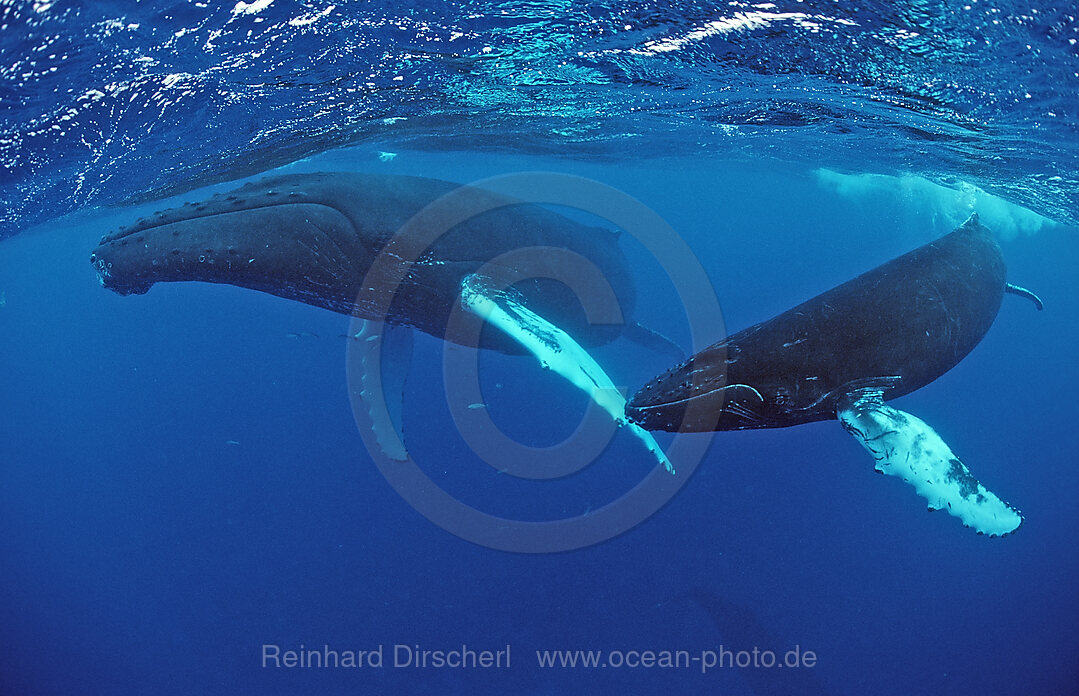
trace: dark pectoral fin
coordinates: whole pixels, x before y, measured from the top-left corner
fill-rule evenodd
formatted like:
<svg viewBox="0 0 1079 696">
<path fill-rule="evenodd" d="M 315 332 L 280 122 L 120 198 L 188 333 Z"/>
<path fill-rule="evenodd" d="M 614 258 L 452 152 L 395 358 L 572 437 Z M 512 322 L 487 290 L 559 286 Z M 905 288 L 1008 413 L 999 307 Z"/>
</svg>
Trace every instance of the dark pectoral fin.
<svg viewBox="0 0 1079 696">
<path fill-rule="evenodd" d="M 686 356 L 684 351 L 672 340 L 661 333 L 644 326 L 637 322 L 632 322 L 625 325 L 624 332 L 626 338 L 656 353 L 669 356 L 676 362 L 683 362 Z"/>
<path fill-rule="evenodd" d="M 353 372 L 351 384 L 360 388 L 360 394 L 353 394 L 354 412 L 358 425 L 369 429 L 383 454 L 393 460 L 406 461 L 408 457 L 403 435 L 403 397 L 413 349 L 412 329 L 364 320 L 361 330 L 349 337 L 354 343 L 350 348 L 349 370 Z"/>
</svg>

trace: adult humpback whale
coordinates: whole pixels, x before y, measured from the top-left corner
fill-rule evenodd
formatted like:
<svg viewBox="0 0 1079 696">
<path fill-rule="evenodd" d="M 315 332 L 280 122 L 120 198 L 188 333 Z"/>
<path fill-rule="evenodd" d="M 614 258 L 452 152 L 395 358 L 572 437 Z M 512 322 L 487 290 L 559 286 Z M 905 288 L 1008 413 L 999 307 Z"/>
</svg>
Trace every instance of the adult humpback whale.
<svg viewBox="0 0 1079 696">
<path fill-rule="evenodd" d="M 1041 310 L 1041 302 L 1030 292 L 1006 283 L 1003 256 L 990 231 L 974 216 L 952 233 L 884 264 L 767 321 L 745 329 L 705 349 L 644 386 L 629 400 L 627 416 L 647 429 L 685 432 L 783 427 L 838 417 L 845 428 L 876 458 L 878 471 L 904 477 L 928 500 L 931 509 L 946 509 L 980 532 L 999 536 L 1015 530 L 1023 518 L 980 485 L 931 428 L 916 418 L 883 403 L 923 387 L 953 367 L 979 343 L 995 319 L 1006 291 L 1032 298 Z"/>
<path fill-rule="evenodd" d="M 511 283 L 527 305 L 588 346 L 607 342 L 627 328 L 644 341 L 647 335 L 621 319 L 632 311 L 635 295 L 626 260 L 612 231 L 583 225 L 538 205 L 523 203 L 485 190 L 428 178 L 350 173 L 315 173 L 274 176 L 202 202 L 160 212 L 104 236 L 90 258 L 104 286 L 121 294 L 145 293 L 154 283 L 169 281 L 205 281 L 249 288 L 358 317 L 413 327 L 453 342 L 468 342 L 468 336 L 447 335 L 448 320 L 465 278 L 479 270 L 503 286 Z M 435 229 L 431 244 L 412 248 L 396 235 L 426 210 L 420 237 Z M 495 332 L 484 332 L 483 346 L 519 353 L 518 344 Z M 600 320 L 586 314 L 578 297 L 609 301 Z"/>
<path fill-rule="evenodd" d="M 613 418 L 641 440 L 669 471 L 674 469 L 650 434 L 624 418 L 624 398 L 601 368 L 580 346 L 606 343 L 621 334 L 657 350 L 678 350 L 666 339 L 627 319 L 636 299 L 627 262 L 612 231 L 583 225 L 548 209 L 477 188 L 427 178 L 346 173 L 279 175 L 250 184 L 228 194 L 158 213 L 103 237 L 89 258 L 104 286 L 123 295 L 144 293 L 158 281 L 199 281 L 237 285 L 373 321 L 352 337 L 358 339 L 360 399 L 367 404 L 366 422 L 384 455 L 401 461 L 408 456 L 389 414 L 371 397 L 382 390 L 382 379 L 372 368 L 378 362 L 370 341 L 382 338 L 386 324 L 413 327 L 452 342 L 532 355 L 596 399 Z M 394 338 L 397 354 L 411 354 L 410 338 Z M 485 321 L 500 330 L 480 332 Z"/>
</svg>

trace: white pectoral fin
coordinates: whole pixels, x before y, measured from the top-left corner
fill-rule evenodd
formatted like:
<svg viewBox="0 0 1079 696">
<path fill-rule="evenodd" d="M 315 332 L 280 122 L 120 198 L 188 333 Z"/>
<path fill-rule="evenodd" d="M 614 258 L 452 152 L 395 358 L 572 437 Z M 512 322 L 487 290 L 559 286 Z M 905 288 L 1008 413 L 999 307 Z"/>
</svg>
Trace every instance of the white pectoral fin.
<svg viewBox="0 0 1079 696">
<path fill-rule="evenodd" d="M 598 363 L 567 333 L 526 307 L 509 293 L 494 290 L 485 278 L 471 274 L 463 281 L 461 300 L 464 307 L 500 329 L 536 357 L 542 366 L 555 372 L 583 391 L 618 423 L 639 439 L 668 472 L 675 473 L 673 466 L 661 448 L 650 433 L 627 419 L 624 412 L 626 403 L 625 397 Z"/>
<path fill-rule="evenodd" d="M 982 486 L 931 427 L 917 417 L 884 404 L 879 390 L 857 390 L 841 399 L 837 408 L 837 416 L 845 429 L 875 458 L 877 471 L 899 477 L 914 486 L 917 492 L 927 500 L 930 510 L 945 510 L 979 533 L 991 536 L 1002 536 L 1017 530 L 1023 519 L 1019 512 Z"/>
<path fill-rule="evenodd" d="M 358 422 L 370 429 L 382 454 L 395 461 L 407 461 L 408 455 L 403 439 L 402 407 L 405 384 L 412 354 L 412 333 L 407 327 L 396 327 L 365 320 L 360 331 L 350 336 L 350 340 L 356 341 L 350 352 L 355 359 L 350 361 L 350 369 L 355 369 L 361 391 L 358 396 L 364 407 L 353 409 Z"/>
</svg>

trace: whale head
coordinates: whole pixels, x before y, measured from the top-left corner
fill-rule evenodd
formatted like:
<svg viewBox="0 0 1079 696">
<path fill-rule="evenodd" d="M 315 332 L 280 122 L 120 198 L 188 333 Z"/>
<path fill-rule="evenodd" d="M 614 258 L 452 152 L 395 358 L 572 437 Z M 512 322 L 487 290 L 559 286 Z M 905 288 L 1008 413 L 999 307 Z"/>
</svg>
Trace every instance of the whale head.
<svg viewBox="0 0 1079 696">
<path fill-rule="evenodd" d="M 752 366 L 749 371 L 743 369 L 736 351 L 723 341 L 703 351 L 648 382 L 627 403 L 626 414 L 630 420 L 650 430 L 685 431 L 689 432 L 734 430 L 773 427 L 787 423 L 792 416 L 791 407 L 793 403 L 791 388 L 781 374 L 775 373 L 767 363 Z"/>
<path fill-rule="evenodd" d="M 103 286 L 122 295 L 146 293 L 156 282 L 195 281 L 232 284 L 341 311 L 350 303 L 374 256 L 346 214 L 299 187 L 249 186 L 230 194 L 160 212 L 104 236 L 89 258 Z"/>
</svg>

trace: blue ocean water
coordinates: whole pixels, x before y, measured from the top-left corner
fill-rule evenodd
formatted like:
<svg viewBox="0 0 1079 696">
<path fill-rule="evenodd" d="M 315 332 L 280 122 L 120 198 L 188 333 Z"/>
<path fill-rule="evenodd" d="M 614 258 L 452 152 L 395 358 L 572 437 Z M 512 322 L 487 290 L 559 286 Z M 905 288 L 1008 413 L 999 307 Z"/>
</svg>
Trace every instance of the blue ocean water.
<svg viewBox="0 0 1079 696">
<path fill-rule="evenodd" d="M 1070 8 L 1002 2 L 577 3 L 19 2 L 0 2 L 0 223 L 0 362 L 3 372 L 0 430 L 0 693 L 834 693 L 1071 693 L 1079 681 L 1079 569 L 1075 419 L 1079 158 L 1079 24 Z M 104 292 L 86 259 L 100 236 L 142 215 L 231 188 L 236 180 L 287 165 L 289 171 L 351 170 L 472 182 L 508 172 L 548 171 L 585 177 L 623 191 L 659 214 L 685 240 L 709 275 L 730 331 L 754 324 L 950 230 L 974 210 L 999 236 L 1010 280 L 1038 292 L 1047 309 L 1008 296 L 986 339 L 950 373 L 895 404 L 932 424 L 986 486 L 1023 510 L 1026 522 L 1006 539 L 981 538 L 943 513 L 929 514 L 909 485 L 873 475 L 871 459 L 834 423 L 717 435 L 693 477 L 658 514 L 605 543 L 566 553 L 517 555 L 459 540 L 419 514 L 388 484 L 365 449 L 350 409 L 345 371 L 345 316 L 226 285 L 160 284 L 141 297 Z M 554 519 L 590 513 L 626 492 L 654 466 L 638 444 L 622 433 L 586 472 L 555 482 L 508 481 L 477 458 L 456 428 L 444 395 L 441 342 L 418 334 L 405 393 L 404 428 L 410 450 L 436 483 L 480 510 L 513 519 Z M 578 394 L 526 358 L 486 355 L 480 365 L 493 420 L 524 443 L 551 445 L 573 432 L 586 405 Z M 536 651 L 712 651 L 813 651 L 816 666 L 784 671 L 748 668 L 540 667 Z M 626 239 L 640 291 L 638 319 L 686 343 L 686 326 L 653 259 Z M 263 666 L 266 644 L 285 650 L 384 649 L 384 666 L 339 669 Z M 511 650 L 509 668 L 393 667 L 396 645 L 452 650 Z M 617 381 L 633 389 L 670 366 L 670 359 L 620 340 L 595 352 Z"/>
</svg>

